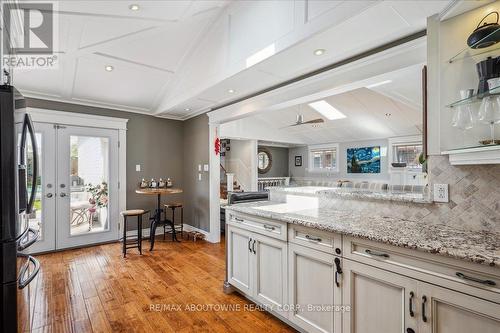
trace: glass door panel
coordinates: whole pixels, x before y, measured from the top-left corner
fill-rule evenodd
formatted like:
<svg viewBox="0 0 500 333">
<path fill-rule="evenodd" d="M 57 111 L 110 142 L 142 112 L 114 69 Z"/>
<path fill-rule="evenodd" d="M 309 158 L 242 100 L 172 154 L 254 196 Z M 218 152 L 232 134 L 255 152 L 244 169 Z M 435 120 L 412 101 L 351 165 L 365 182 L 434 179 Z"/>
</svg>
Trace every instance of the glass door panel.
<svg viewBox="0 0 500 333">
<path fill-rule="evenodd" d="M 39 176 L 37 179 L 36 194 L 32 213 L 28 215 L 29 226 L 39 230 L 39 237 L 37 242 L 26 250 L 27 252 L 34 253 L 55 250 L 55 191 L 54 187 L 55 179 L 55 132 L 53 124 L 39 123 L 34 123 L 35 135 L 37 145 L 39 160 Z M 33 148 L 30 140 L 28 140 L 26 149 L 27 155 L 26 164 L 27 170 L 28 188 L 31 188 L 33 169 Z"/>
<path fill-rule="evenodd" d="M 70 138 L 70 218 L 71 224 L 70 235 L 78 235 L 93 232 L 109 231 L 108 201 L 109 195 L 108 187 L 109 179 L 109 138 L 103 137 L 75 136 L 73 134 Z"/>
<path fill-rule="evenodd" d="M 56 245 L 57 249 L 72 247 L 118 239 L 118 224 L 119 220 L 118 207 L 118 131 L 114 130 L 68 126 L 58 126 L 57 133 L 57 187 L 58 191 L 57 202 L 57 238 Z"/>
</svg>

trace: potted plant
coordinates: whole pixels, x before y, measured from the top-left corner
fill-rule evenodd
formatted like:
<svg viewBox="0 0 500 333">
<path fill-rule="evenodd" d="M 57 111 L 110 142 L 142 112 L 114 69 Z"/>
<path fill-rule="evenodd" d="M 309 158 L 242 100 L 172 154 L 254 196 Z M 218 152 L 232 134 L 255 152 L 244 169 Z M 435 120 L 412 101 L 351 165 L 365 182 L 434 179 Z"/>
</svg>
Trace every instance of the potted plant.
<svg viewBox="0 0 500 333">
<path fill-rule="evenodd" d="M 106 182 L 102 182 L 101 184 L 95 185 L 90 184 L 86 185 L 86 191 L 91 194 L 88 200 L 91 206 L 88 210 L 89 214 L 89 231 L 91 231 L 93 226 L 94 219 L 99 219 L 100 208 L 106 208 L 108 205 L 108 186 Z"/>
</svg>

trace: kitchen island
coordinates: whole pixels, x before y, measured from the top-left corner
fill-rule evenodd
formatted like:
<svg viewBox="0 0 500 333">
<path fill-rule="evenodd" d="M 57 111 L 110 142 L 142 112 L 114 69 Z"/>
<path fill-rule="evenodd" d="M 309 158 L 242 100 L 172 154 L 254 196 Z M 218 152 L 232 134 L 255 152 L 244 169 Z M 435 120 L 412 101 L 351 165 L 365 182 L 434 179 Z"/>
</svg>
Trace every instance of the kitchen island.
<svg viewBox="0 0 500 333">
<path fill-rule="evenodd" d="M 482 332 L 500 332 L 500 233 L 492 231 L 460 229 L 449 224 L 425 222 L 409 218 L 335 208 L 320 203 L 319 192 L 309 189 L 303 191 L 295 188 L 287 201 L 275 194 L 270 197 L 279 200 L 238 204 L 226 207 L 227 239 L 227 281 L 229 285 L 299 330 L 310 332 L 471 332 L 480 327 Z"/>
</svg>

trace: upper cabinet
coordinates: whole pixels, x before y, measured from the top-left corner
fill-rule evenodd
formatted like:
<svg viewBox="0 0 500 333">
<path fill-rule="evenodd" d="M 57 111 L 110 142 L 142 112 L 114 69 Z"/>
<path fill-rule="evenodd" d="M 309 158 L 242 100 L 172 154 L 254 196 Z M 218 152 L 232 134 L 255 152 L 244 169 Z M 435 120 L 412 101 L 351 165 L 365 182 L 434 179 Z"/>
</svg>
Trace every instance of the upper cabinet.
<svg viewBox="0 0 500 333">
<path fill-rule="evenodd" d="M 428 62 L 430 71 L 428 92 L 429 119 L 429 154 L 449 154 L 451 164 L 483 164 L 500 163 L 500 101 L 500 79 L 491 79 L 500 76 L 500 50 L 500 43 L 488 43 L 487 41 L 500 40 L 500 34 L 498 12 L 500 12 L 500 1 L 485 6 L 442 21 L 436 15 L 428 20 Z"/>
</svg>

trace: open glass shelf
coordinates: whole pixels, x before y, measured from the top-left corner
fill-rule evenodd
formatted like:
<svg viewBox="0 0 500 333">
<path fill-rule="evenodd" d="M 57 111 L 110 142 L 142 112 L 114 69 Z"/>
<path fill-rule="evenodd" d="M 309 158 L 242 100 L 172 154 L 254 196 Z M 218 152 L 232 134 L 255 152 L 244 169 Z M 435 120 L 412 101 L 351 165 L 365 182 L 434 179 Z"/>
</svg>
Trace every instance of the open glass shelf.
<svg viewBox="0 0 500 333">
<path fill-rule="evenodd" d="M 447 105 L 446 106 L 450 108 L 453 108 L 458 106 L 481 102 L 483 98 L 489 96 L 489 95 L 500 94 L 500 86 L 499 86 L 492 89 L 491 89 L 487 92 L 480 94 L 475 94 L 468 98 L 463 99 L 459 100 Z"/>
<path fill-rule="evenodd" d="M 468 46 L 452 57 L 447 61 L 452 64 L 454 61 L 461 60 L 479 55 L 493 51 L 500 50 L 500 42 L 491 46 L 484 48 L 477 49 Z M 500 35 L 500 27 L 494 31 L 480 40 L 476 42 L 473 46 L 477 45 L 487 39 L 496 35 Z"/>
</svg>

